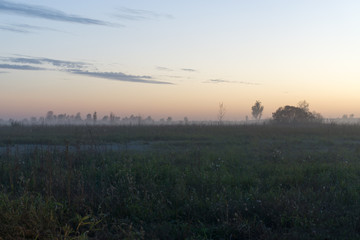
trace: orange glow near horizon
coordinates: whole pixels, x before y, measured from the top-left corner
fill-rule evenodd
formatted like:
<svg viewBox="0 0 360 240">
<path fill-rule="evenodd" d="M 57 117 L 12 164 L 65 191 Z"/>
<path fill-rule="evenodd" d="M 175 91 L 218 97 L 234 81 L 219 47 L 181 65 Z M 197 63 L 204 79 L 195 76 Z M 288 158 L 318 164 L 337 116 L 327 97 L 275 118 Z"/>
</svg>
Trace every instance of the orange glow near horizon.
<svg viewBox="0 0 360 240">
<path fill-rule="evenodd" d="M 340 117 L 344 114 L 355 114 L 355 118 L 359 114 L 356 110 L 356 104 L 358 97 L 356 87 L 350 90 L 346 87 L 331 82 L 327 82 L 326 91 L 318 90 L 324 87 L 325 82 L 320 80 L 311 84 L 304 82 L 300 84 L 293 84 L 289 82 L 285 82 L 286 76 L 273 81 L 272 85 L 259 80 L 254 84 L 240 83 L 218 84 L 197 81 L 171 85 L 156 85 L 136 83 L 121 83 L 114 81 L 91 78 L 77 77 L 64 73 L 59 77 L 50 81 L 37 80 L 45 77 L 38 74 L 28 76 L 22 75 L 17 77 L 27 78 L 28 85 L 17 84 L 17 79 L 10 79 L 2 83 L 8 90 L 1 95 L 0 108 L 0 118 L 22 118 L 34 116 L 44 116 L 50 109 L 56 114 L 66 113 L 72 115 L 81 112 L 83 117 L 88 113 L 98 112 L 99 116 L 106 115 L 112 112 L 121 117 L 130 116 L 131 114 L 140 115 L 144 117 L 151 116 L 156 119 L 165 118 L 169 116 L 179 120 L 185 117 L 196 120 L 216 120 L 219 102 L 223 102 L 226 108 L 225 119 L 233 121 L 244 120 L 247 115 L 251 119 L 251 107 L 256 100 L 260 100 L 264 106 L 263 118 L 269 118 L 274 111 L 279 107 L 287 105 L 297 105 L 298 101 L 306 100 L 310 105 L 310 110 L 318 112 L 327 118 L 333 118 Z M 41 91 L 44 87 L 47 91 Z"/>
<path fill-rule="evenodd" d="M 346 114 L 360 115 L 358 109 L 360 82 L 359 49 L 360 34 L 356 30 L 360 22 L 359 2 L 351 1 L 346 3 L 334 1 L 324 3 L 309 1 L 278 1 L 270 2 L 236 1 L 226 4 L 220 1 L 209 3 L 195 2 L 189 12 L 185 2 L 149 2 L 141 0 L 129 3 L 113 1 L 101 3 L 90 2 L 85 6 L 77 1 L 69 5 L 66 1 L 57 3 L 41 0 L 37 5 L 27 2 L 13 5 L 14 11 L 4 10 L 0 17 L 0 28 L 3 43 L 0 49 L 0 118 L 24 118 L 44 116 L 51 109 L 56 115 L 65 113 L 71 115 L 81 112 L 83 118 L 89 113 L 98 112 L 99 117 L 113 113 L 121 117 L 132 115 L 151 116 L 155 119 L 171 117 L 180 120 L 186 117 L 193 120 L 216 120 L 220 101 L 227 108 L 224 120 L 239 121 L 251 116 L 251 106 L 259 99 L 264 107 L 263 118 L 270 118 L 277 108 L 287 105 L 296 106 L 299 101 L 306 100 L 310 105 L 310 110 L 321 113 L 325 118 L 336 118 Z M 55 20 L 33 12 L 26 14 L 26 9 L 36 8 L 65 13 Z M 103 24 L 83 23 L 65 16 L 81 16 L 85 19 L 93 18 Z M 128 17 L 124 19 L 106 14 L 115 9 Z"/>
</svg>

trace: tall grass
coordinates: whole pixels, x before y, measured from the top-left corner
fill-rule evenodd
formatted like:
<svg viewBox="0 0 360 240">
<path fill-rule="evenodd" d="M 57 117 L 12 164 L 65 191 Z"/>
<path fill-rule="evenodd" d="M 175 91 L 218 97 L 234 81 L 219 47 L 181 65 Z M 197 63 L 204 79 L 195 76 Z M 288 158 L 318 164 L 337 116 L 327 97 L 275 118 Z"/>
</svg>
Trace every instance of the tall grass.
<svg viewBox="0 0 360 240">
<path fill-rule="evenodd" d="M 316 128 L 309 126 L 296 127 L 260 126 L 221 126 L 137 127 L 133 128 L 119 127 L 105 127 L 62 129 L 62 141 L 65 148 L 52 145 L 56 140 L 48 142 L 48 147 L 35 148 L 25 152 L 15 149 L 2 152 L 0 158 L 0 237 L 4 239 L 359 239 L 360 235 L 360 143 L 359 126 L 321 126 Z M 127 143 L 131 141 L 157 142 L 148 151 L 106 151 L 96 147 L 84 151 L 79 148 L 70 151 L 66 144 L 103 144 L 107 142 Z M 13 130 L 9 128 L 0 130 L 9 133 L 8 140 L 15 144 L 20 139 L 34 140 L 59 139 L 58 128 L 39 129 L 40 135 L 27 134 L 29 128 Z M 5 145 L 8 138 L 2 135 L 2 140 Z"/>
</svg>

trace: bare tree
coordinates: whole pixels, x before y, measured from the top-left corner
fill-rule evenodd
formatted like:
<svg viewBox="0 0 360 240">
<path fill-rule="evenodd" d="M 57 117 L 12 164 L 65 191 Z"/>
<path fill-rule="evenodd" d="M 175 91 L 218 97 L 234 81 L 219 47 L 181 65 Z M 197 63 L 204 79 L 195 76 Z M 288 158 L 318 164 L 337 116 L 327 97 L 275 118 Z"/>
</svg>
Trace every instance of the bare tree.
<svg viewBox="0 0 360 240">
<path fill-rule="evenodd" d="M 259 120 L 261 119 L 263 110 L 264 108 L 264 106 L 262 106 L 261 102 L 257 100 L 253 106 L 252 107 L 252 117 L 253 115 L 254 119 Z"/>
<path fill-rule="evenodd" d="M 223 102 L 219 103 L 218 120 L 219 124 L 222 124 L 223 122 L 224 117 L 226 112 L 226 109 L 223 103 L 221 103 Z"/>
</svg>

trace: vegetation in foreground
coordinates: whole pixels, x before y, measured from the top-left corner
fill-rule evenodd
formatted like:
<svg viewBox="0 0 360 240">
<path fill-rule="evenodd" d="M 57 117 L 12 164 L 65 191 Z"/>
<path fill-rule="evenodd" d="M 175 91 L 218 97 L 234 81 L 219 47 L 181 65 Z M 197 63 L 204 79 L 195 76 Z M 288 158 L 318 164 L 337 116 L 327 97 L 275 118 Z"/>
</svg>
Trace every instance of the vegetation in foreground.
<svg viewBox="0 0 360 240">
<path fill-rule="evenodd" d="M 265 125 L 261 126 L 188 126 L 88 127 L 84 126 L 70 127 L 0 127 L 0 142 L 2 149 L 0 160 L 0 239 L 360 239 L 360 126 L 319 125 L 287 126 Z M 126 144 L 133 141 L 151 144 L 151 148 L 144 151 L 124 151 L 100 150 L 96 146 L 108 143 Z M 42 144 L 27 151 L 16 150 L 17 145 L 24 144 Z M 70 146 L 83 144 L 93 146 L 84 151 L 80 147 L 71 150 Z"/>
</svg>

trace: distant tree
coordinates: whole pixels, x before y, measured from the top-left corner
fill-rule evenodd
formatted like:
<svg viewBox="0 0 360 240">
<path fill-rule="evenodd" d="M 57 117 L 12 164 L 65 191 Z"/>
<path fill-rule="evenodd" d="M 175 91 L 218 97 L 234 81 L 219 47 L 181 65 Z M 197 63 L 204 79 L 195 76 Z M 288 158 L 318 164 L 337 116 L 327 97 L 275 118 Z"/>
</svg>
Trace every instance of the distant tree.
<svg viewBox="0 0 360 240">
<path fill-rule="evenodd" d="M 110 117 L 106 115 L 104 116 L 103 116 L 102 120 L 104 123 L 108 122 L 109 118 Z"/>
<path fill-rule="evenodd" d="M 31 120 L 30 120 L 32 124 L 33 124 L 37 123 L 37 118 L 35 117 L 31 117 Z"/>
<path fill-rule="evenodd" d="M 218 118 L 218 122 L 220 125 L 224 122 L 223 121 L 226 111 L 226 109 L 223 103 L 221 103 L 223 102 L 219 103 Z"/>
<path fill-rule="evenodd" d="M 89 112 L 89 114 L 87 114 L 86 118 L 86 122 L 91 122 L 92 120 L 92 116 Z"/>
<path fill-rule="evenodd" d="M 54 115 L 53 111 L 48 111 L 45 118 L 47 122 L 48 121 L 52 121 L 54 119 Z"/>
<path fill-rule="evenodd" d="M 304 99 L 302 102 L 301 100 L 298 104 L 298 107 L 302 109 L 307 112 L 309 112 L 309 103 L 307 103 Z"/>
<path fill-rule="evenodd" d="M 320 114 L 316 113 L 312 113 L 304 108 L 303 108 L 292 106 L 286 105 L 288 106 L 278 108 L 277 111 L 272 114 L 273 118 L 274 121 L 280 123 L 304 123 L 317 122 L 321 122 L 322 118 Z"/>
<path fill-rule="evenodd" d="M 259 120 L 261 119 L 263 110 L 264 108 L 264 106 L 262 106 L 261 102 L 257 100 L 253 106 L 252 107 L 252 117 L 253 115 L 254 119 Z"/>
<path fill-rule="evenodd" d="M 93 121 L 95 125 L 97 121 L 97 113 L 96 110 L 93 114 Z"/>
<path fill-rule="evenodd" d="M 354 114 L 350 114 L 349 117 L 349 118 L 353 119 L 355 115 Z"/>
<path fill-rule="evenodd" d="M 189 122 L 189 121 L 188 117 L 184 117 L 184 123 L 186 126 Z"/>
<path fill-rule="evenodd" d="M 166 121 L 168 123 L 166 124 L 171 124 L 172 120 L 172 117 L 169 116 Z"/>
<path fill-rule="evenodd" d="M 81 114 L 82 113 L 78 112 L 75 117 L 75 121 L 82 121 Z"/>
<path fill-rule="evenodd" d="M 312 114 L 315 118 L 315 121 L 319 122 L 323 121 L 323 116 L 321 114 L 314 111 L 313 110 Z"/>
<path fill-rule="evenodd" d="M 342 119 L 348 119 L 348 115 L 346 114 L 345 113 L 342 117 Z"/>
<path fill-rule="evenodd" d="M 154 122 L 154 121 L 151 116 L 148 116 L 148 117 L 144 119 L 144 123 L 147 124 L 153 124 Z"/>
<path fill-rule="evenodd" d="M 137 125 L 141 125 L 143 121 L 142 117 L 140 115 L 135 117 Z"/>
<path fill-rule="evenodd" d="M 29 124 L 29 120 L 26 118 L 24 118 L 21 122 L 22 125 L 28 125 Z"/>
<path fill-rule="evenodd" d="M 142 117 L 141 116 L 137 116 L 132 114 L 129 118 L 130 122 L 130 124 L 135 124 L 140 125 L 142 120 Z"/>
<path fill-rule="evenodd" d="M 113 124 L 115 123 L 115 114 L 111 112 L 109 117 L 110 119 L 110 123 Z"/>
<path fill-rule="evenodd" d="M 65 123 L 66 119 L 66 114 L 58 114 L 57 118 L 57 122 L 62 124 Z"/>
<path fill-rule="evenodd" d="M 39 123 L 43 125 L 45 122 L 45 118 L 44 117 L 40 117 L 39 119 Z"/>
</svg>

